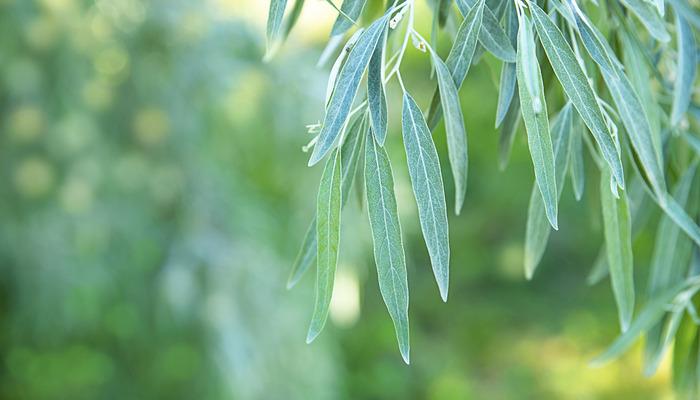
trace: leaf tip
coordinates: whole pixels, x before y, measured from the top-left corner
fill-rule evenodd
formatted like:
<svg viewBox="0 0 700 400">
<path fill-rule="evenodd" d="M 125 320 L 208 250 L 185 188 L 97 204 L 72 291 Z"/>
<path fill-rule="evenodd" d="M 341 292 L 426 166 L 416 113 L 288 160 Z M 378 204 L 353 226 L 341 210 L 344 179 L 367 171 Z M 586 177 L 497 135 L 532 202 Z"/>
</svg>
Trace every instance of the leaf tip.
<svg viewBox="0 0 700 400">
<path fill-rule="evenodd" d="M 309 328 L 306 339 L 306 344 L 311 344 L 318 336 L 320 332 L 321 331 L 317 329 L 312 326 L 312 327 Z"/>
<path fill-rule="evenodd" d="M 406 365 L 410 365 L 410 356 L 408 347 L 402 347 L 401 350 L 401 354 L 402 358 Z"/>
</svg>

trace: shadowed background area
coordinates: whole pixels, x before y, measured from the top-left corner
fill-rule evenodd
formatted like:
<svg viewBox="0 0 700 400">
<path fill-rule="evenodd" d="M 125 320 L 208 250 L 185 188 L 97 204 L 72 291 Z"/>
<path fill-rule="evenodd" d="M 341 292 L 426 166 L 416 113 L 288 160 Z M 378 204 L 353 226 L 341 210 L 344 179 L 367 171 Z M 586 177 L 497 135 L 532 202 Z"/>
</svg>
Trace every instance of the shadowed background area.
<svg viewBox="0 0 700 400">
<path fill-rule="evenodd" d="M 493 128 L 499 68 L 486 56 L 474 67 L 460 92 L 469 140 L 469 181 L 463 215 L 449 217 L 452 255 L 449 302 L 441 302 L 418 224 L 400 133 L 400 97 L 395 81 L 389 87 L 390 129 L 386 145 L 393 163 L 409 273 L 412 365 L 401 362 L 391 321 L 379 294 L 366 212 L 354 195 L 343 212 L 341 254 L 329 324 L 316 342 L 307 346 L 304 340 L 313 305 L 314 270 L 292 291 L 285 290 L 287 275 L 313 211 L 321 167 L 306 168 L 309 154 L 300 150 L 311 138 L 304 126 L 321 120 L 329 66 L 315 67 L 335 16 L 332 8 L 323 1 L 309 1 L 292 36 L 273 60 L 263 64 L 266 0 L 0 0 L 0 387 L 1 399 L 394 399 L 657 399 L 670 397 L 667 360 L 652 379 L 642 377 L 638 347 L 618 361 L 594 370 L 587 363 L 617 335 L 617 318 L 608 280 L 590 288 L 585 281 L 602 240 L 596 179 L 587 183 L 584 199 L 577 204 L 568 186 L 563 193 L 559 227 L 532 282 L 527 282 L 522 271 L 525 219 L 534 176 L 521 127 L 507 170 L 498 170 L 498 132 Z M 421 107 L 427 107 L 434 88 L 427 55 L 410 48 L 403 70 L 407 86 Z M 451 211 L 453 194 L 447 163 L 444 127 L 435 132 Z M 644 280 L 651 238 L 643 235 L 635 243 L 639 279 Z M 424 3 L 418 16 L 422 32 L 430 31 L 430 15 Z"/>
</svg>

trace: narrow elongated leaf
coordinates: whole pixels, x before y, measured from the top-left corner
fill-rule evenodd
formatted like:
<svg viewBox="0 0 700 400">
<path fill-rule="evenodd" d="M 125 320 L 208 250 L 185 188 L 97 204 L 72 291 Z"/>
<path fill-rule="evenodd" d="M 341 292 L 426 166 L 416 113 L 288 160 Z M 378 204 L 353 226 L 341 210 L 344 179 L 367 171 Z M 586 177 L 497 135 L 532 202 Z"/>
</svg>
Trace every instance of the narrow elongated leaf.
<svg viewBox="0 0 700 400">
<path fill-rule="evenodd" d="M 605 122 L 601 108 L 592 89 L 571 48 L 560 31 L 544 12 L 535 4 L 531 3 L 530 7 L 539 37 L 554 71 L 564 90 L 586 125 L 591 132 L 601 150 L 603 157 L 607 162 L 618 185 L 624 189 L 624 175 L 620 155 L 612 136 Z"/>
<path fill-rule="evenodd" d="M 341 161 L 340 150 L 334 152 L 332 157 L 327 161 L 321 180 L 318 194 L 317 205 L 317 266 L 316 297 L 313 314 L 306 340 L 309 344 L 316 338 L 323 328 L 327 319 L 333 287 L 338 256 L 340 237 L 341 193 Z"/>
<path fill-rule="evenodd" d="M 662 317 L 676 296 L 682 291 L 686 283 L 682 283 L 664 291 L 652 299 L 646 304 L 637 317 L 626 331 L 617 338 L 605 352 L 590 362 L 594 366 L 599 366 L 616 357 L 629 348 L 640 335 L 646 331 Z"/>
<path fill-rule="evenodd" d="M 328 105 L 334 91 L 339 73 L 348 54 L 361 35 L 365 30 L 361 28 L 354 33 L 347 42 L 340 53 L 338 55 L 330 71 L 326 89 L 325 104 Z"/>
<path fill-rule="evenodd" d="M 700 245 L 700 228 L 693 219 L 673 197 L 669 194 L 664 194 L 662 200 L 657 201 L 661 208 L 699 247 Z"/>
<path fill-rule="evenodd" d="M 656 193 L 662 193 L 666 191 L 666 185 L 662 166 L 657 156 L 651 126 L 646 115 L 645 110 L 630 81 L 624 73 L 613 51 L 597 29 L 587 21 L 582 13 L 578 12 L 576 20 L 578 29 L 585 47 L 596 63 L 600 66 L 603 77 L 615 104 L 633 148 L 639 159 L 647 178 Z"/>
<path fill-rule="evenodd" d="M 697 8 L 692 6 L 687 0 L 668 0 L 678 12 L 682 14 L 687 21 L 693 25 L 698 29 L 700 29 L 700 12 Z"/>
<path fill-rule="evenodd" d="M 484 0 L 479 0 L 469 11 L 466 15 L 464 20 L 460 26 L 454 41 L 454 44 L 445 62 L 454 81 L 456 87 L 460 88 L 470 68 L 476 47 L 478 35 L 481 29 L 485 6 Z"/>
<path fill-rule="evenodd" d="M 387 106 L 383 73 L 383 59 L 384 43 L 386 38 L 386 34 L 384 34 L 376 47 L 373 55 L 372 55 L 368 69 L 367 86 L 367 95 L 368 105 L 372 130 L 378 143 L 383 147 L 387 132 L 388 117 Z"/>
<path fill-rule="evenodd" d="M 658 228 L 655 242 L 655 246 L 651 265 L 647 291 L 651 297 L 667 288 L 676 284 L 682 280 L 688 267 L 692 252 L 691 242 L 688 237 L 683 234 L 678 226 L 667 216 L 663 216 Z M 668 318 L 650 329 L 648 333 L 645 348 L 645 372 L 650 375 L 655 371 L 669 342 L 669 338 L 663 334 L 670 329 L 675 332 L 681 317 L 676 315 Z M 686 207 L 694 178 L 696 167 L 691 167 L 684 174 L 674 192 L 674 196 L 681 206 Z"/>
<path fill-rule="evenodd" d="M 531 193 L 526 226 L 525 249 L 525 274 L 527 279 L 531 279 L 546 247 L 551 230 L 546 214 L 544 205 L 536 184 Z M 557 201 L 561 196 L 571 151 L 572 121 L 572 113 L 570 103 L 567 103 L 554 120 L 552 128 L 556 143 L 554 150 L 557 194 Z"/>
<path fill-rule="evenodd" d="M 516 77 L 516 70 L 515 63 L 504 63 L 502 64 L 499 86 L 499 93 L 497 107 L 495 126 L 498 128 L 501 124 L 506 116 L 512 100 L 514 96 L 517 78 Z M 506 22 L 506 32 L 511 43 L 517 47 L 517 41 L 518 21 L 513 3 L 508 2 L 505 18 Z"/>
<path fill-rule="evenodd" d="M 631 11 L 642 23 L 651 35 L 662 43 L 668 42 L 670 40 L 670 36 L 665 28 L 663 19 L 659 15 L 652 5 L 643 0 L 621 0 L 621 3 Z"/>
<path fill-rule="evenodd" d="M 515 62 L 516 56 L 515 50 L 504 31 L 500 25 L 497 18 L 489 7 L 485 7 L 483 13 L 482 29 L 479 32 L 479 42 L 491 53 L 496 57 L 506 62 Z M 479 0 L 457 0 L 456 3 L 462 15 L 465 17 Z"/>
<path fill-rule="evenodd" d="M 352 183 L 359 163 L 358 160 L 362 152 L 362 147 L 364 143 L 364 138 L 367 128 L 367 118 L 357 117 L 350 127 L 340 150 L 341 158 L 341 195 L 342 199 L 341 206 L 344 206 L 348 199 Z M 316 259 L 317 245 L 316 218 L 315 215 L 305 235 L 301 248 L 293 265 L 287 283 L 287 288 L 289 289 L 295 286 Z"/>
<path fill-rule="evenodd" d="M 364 31 L 351 51 L 338 77 L 333 94 L 326 109 L 323 125 L 309 162 L 309 166 L 314 165 L 330 151 L 345 125 L 363 74 L 376 47 L 378 42 L 388 23 L 388 14 L 374 22 Z"/>
<path fill-rule="evenodd" d="M 405 93 L 403 99 L 403 111 L 402 124 L 404 142 L 411 181 L 418 209 L 422 232 L 430 257 L 433 270 L 443 302 L 447 300 L 449 281 L 449 247 L 448 224 L 444 189 L 438 155 L 429 130 L 426 124 L 421 110 L 409 94 Z"/>
<path fill-rule="evenodd" d="M 676 12 L 676 23 L 678 50 L 678 58 L 676 70 L 676 78 L 674 86 L 674 92 L 671 116 L 671 122 L 674 126 L 678 124 L 688 109 L 692 95 L 697 67 L 696 44 L 693 33 L 691 28 L 683 16 Z"/>
<path fill-rule="evenodd" d="M 666 351 L 673 341 L 675 337 L 684 314 L 683 311 L 675 311 L 661 317 L 661 321 L 648 330 L 645 344 L 644 365 L 644 374 L 647 376 L 652 376 L 658 368 Z"/>
<path fill-rule="evenodd" d="M 472 62 L 482 21 L 484 7 L 484 0 L 480 0 L 476 5 L 469 10 L 459 28 L 452 47 L 445 63 L 450 72 L 455 86 L 458 90 L 466 77 Z M 439 90 L 435 90 L 428 114 L 428 125 L 431 130 L 436 127 L 442 115 L 442 108 Z"/>
<path fill-rule="evenodd" d="M 583 148 L 583 135 L 585 134 L 583 125 L 579 118 L 573 118 L 572 139 L 569 167 L 570 175 L 574 193 L 576 200 L 580 201 L 583 195 L 585 183 L 585 170 Z"/>
<path fill-rule="evenodd" d="M 607 258 L 614 296 L 617 304 L 620 323 L 623 332 L 628 329 L 634 309 L 634 301 L 633 260 L 631 244 L 631 224 L 626 192 L 618 192 L 619 197 L 617 200 L 610 189 L 610 176 L 606 168 L 601 175 L 600 191 Z"/>
<path fill-rule="evenodd" d="M 622 44 L 624 65 L 633 87 L 641 102 L 648 120 L 651 127 L 652 141 L 653 145 L 659 165 L 664 166 L 660 130 L 661 127 L 658 103 L 651 85 L 650 86 L 651 73 L 647 64 L 644 59 L 645 57 L 637 42 L 630 40 L 629 35 L 624 34 L 620 36 Z"/>
<path fill-rule="evenodd" d="M 331 35 L 333 36 L 343 34 L 352 27 L 354 23 L 360 16 L 367 0 L 343 0 L 340 10 L 343 11 L 338 16 L 332 28 Z"/>
<path fill-rule="evenodd" d="M 544 107 L 544 90 L 539 65 L 536 58 L 532 59 L 533 54 L 521 48 L 531 46 L 534 50 L 534 44 L 526 44 L 528 38 L 533 39 L 527 32 L 530 23 L 526 16 L 522 17 L 518 37 L 518 59 L 516 65 L 522 116 L 526 127 L 529 148 L 533 164 L 536 180 L 543 202 L 547 217 L 553 228 L 557 230 L 557 191 L 554 156 L 546 107 Z M 525 82 L 528 78 L 534 80 L 534 89 L 527 89 Z M 527 69 L 534 69 L 533 76 L 529 78 L 525 75 Z M 539 94 L 539 100 L 534 100 L 531 90 Z M 540 101 L 540 108 L 539 113 L 536 107 L 536 101 Z"/>
<path fill-rule="evenodd" d="M 450 75 L 447 67 L 439 57 L 433 53 L 433 62 L 436 70 L 441 101 L 444 109 L 449 160 L 451 164 L 455 187 L 455 213 L 459 214 L 463 205 L 467 183 L 468 156 L 466 132 L 465 126 L 456 86 Z"/>
<path fill-rule="evenodd" d="M 283 19 L 285 10 L 287 4 L 287 0 L 271 0 L 269 10 L 267 24 L 267 46 L 265 58 L 269 58 L 274 52 L 280 40 Z"/>
<path fill-rule="evenodd" d="M 374 247 L 374 255 L 377 268 L 380 291 L 394 324 L 401 354 L 405 362 L 409 364 L 409 351 L 408 299 L 409 297 L 405 259 L 394 189 L 393 176 L 388 156 L 384 148 L 379 146 L 369 132 L 366 139 L 365 164 L 365 178 L 367 205 Z"/>
<path fill-rule="evenodd" d="M 304 3 L 305 5 L 305 0 L 296 0 L 294 5 L 290 13 L 288 18 L 284 24 L 284 38 L 288 37 L 291 31 L 295 25 L 299 18 L 303 9 Z"/>
<path fill-rule="evenodd" d="M 517 37 L 517 41 L 519 60 L 519 66 L 522 70 L 522 79 L 519 78 L 519 84 L 527 90 L 532 101 L 533 108 L 535 113 L 541 112 L 543 101 L 542 97 L 544 92 L 540 87 L 541 74 L 537 57 L 533 30 L 531 21 L 526 15 L 522 15 L 519 24 L 519 28 Z"/>
</svg>

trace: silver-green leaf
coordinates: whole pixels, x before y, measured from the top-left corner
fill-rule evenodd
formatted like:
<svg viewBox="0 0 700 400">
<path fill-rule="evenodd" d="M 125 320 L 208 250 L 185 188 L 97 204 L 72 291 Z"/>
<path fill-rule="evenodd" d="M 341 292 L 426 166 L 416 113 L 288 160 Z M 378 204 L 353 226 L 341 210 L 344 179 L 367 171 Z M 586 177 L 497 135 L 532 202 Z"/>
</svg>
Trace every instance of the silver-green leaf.
<svg viewBox="0 0 700 400">
<path fill-rule="evenodd" d="M 372 130 L 379 144 L 383 146 L 387 134 L 388 116 L 386 96 L 383 73 L 384 42 L 386 39 L 386 34 L 384 34 L 377 45 L 369 63 L 367 81 L 367 98 Z"/>
<path fill-rule="evenodd" d="M 676 78 L 674 86 L 672 110 L 671 111 L 671 123 L 676 126 L 679 123 L 686 112 L 690 103 L 693 91 L 697 68 L 696 43 L 692 30 L 685 18 L 676 11 L 677 46 L 678 44 L 678 57 L 676 69 Z"/>
<path fill-rule="evenodd" d="M 505 62 L 515 62 L 516 56 L 515 50 L 504 31 L 500 25 L 499 20 L 490 8 L 486 5 L 483 12 L 482 28 L 479 32 L 479 41 L 482 45 L 486 49 L 495 56 Z M 466 16 L 477 3 L 477 0 L 457 0 L 456 3 L 462 15 Z"/>
<path fill-rule="evenodd" d="M 670 36 L 665 28 L 663 19 L 649 2 L 642 0 L 621 0 L 621 3 L 631 11 L 642 23 L 651 35 L 662 43 L 668 42 L 670 40 Z"/>
<path fill-rule="evenodd" d="M 378 278 L 381 293 L 394 324 L 401 354 L 404 360 L 408 365 L 410 358 L 408 311 L 409 298 L 405 258 L 394 188 L 393 176 L 388 156 L 385 149 L 379 145 L 369 131 L 366 138 L 365 157 L 365 181 L 367 205 L 372 234 L 375 260 L 377 268 Z"/>
<path fill-rule="evenodd" d="M 602 110 L 583 70 L 577 61 L 572 49 L 558 28 L 537 4 L 529 3 L 539 37 L 554 71 L 564 90 L 586 125 L 591 132 L 601 150 L 603 157 L 607 162 L 618 185 L 624 189 L 624 177 L 622 164 L 619 152 L 604 119 Z"/>
<path fill-rule="evenodd" d="M 379 40 L 387 26 L 389 13 L 371 24 L 362 34 L 352 49 L 337 79 L 334 91 L 328 104 L 320 134 L 309 162 L 309 166 L 316 164 L 331 150 L 338 137 L 343 130 L 359 87 L 362 76 L 376 47 Z"/>
<path fill-rule="evenodd" d="M 546 107 L 544 107 L 544 90 L 539 65 L 536 58 L 531 58 L 534 54 L 522 48 L 531 45 L 534 49 L 534 44 L 526 44 L 528 38 L 533 39 L 526 32 L 530 23 L 526 16 L 522 18 L 518 35 L 518 58 L 516 64 L 521 110 L 527 133 L 529 148 L 534 167 L 535 177 L 543 202 L 547 218 L 554 229 L 558 229 L 557 216 L 557 191 L 554 155 Z M 533 90 L 539 94 L 540 108 L 539 113 L 532 93 Z M 529 89 L 525 83 L 529 79 L 534 80 L 534 89 Z M 526 74 L 526 69 L 534 69 L 533 76 L 528 78 Z"/>
<path fill-rule="evenodd" d="M 417 205 L 422 232 L 430 257 L 434 275 L 443 301 L 447 301 L 449 282 L 449 233 L 444 189 L 438 155 L 429 130 L 420 109 L 411 96 L 405 92 L 403 99 L 403 113 L 402 120 L 403 136 L 411 182 Z"/>
<path fill-rule="evenodd" d="M 344 0 L 340 8 L 341 14 L 340 12 L 332 28 L 331 35 L 334 36 L 339 35 L 344 33 L 352 27 L 361 14 L 367 0 Z"/>
<path fill-rule="evenodd" d="M 330 305 L 339 250 L 340 234 L 341 198 L 341 160 L 340 151 L 336 150 L 327 162 L 321 179 L 317 201 L 317 223 L 316 227 L 318 240 L 317 247 L 317 264 L 316 297 L 313 314 L 307 336 L 306 342 L 311 343 L 321 332 L 326 322 Z"/>
<path fill-rule="evenodd" d="M 444 111 L 448 150 L 448 153 L 455 185 L 455 211 L 458 215 L 462 208 L 466 192 L 467 182 L 468 158 L 466 131 L 458 94 L 457 89 L 447 67 L 437 54 L 432 53 L 433 63 L 435 67 L 437 76 L 440 96 Z"/>
<path fill-rule="evenodd" d="M 631 243 L 631 227 L 630 216 L 626 192 L 618 191 L 619 198 L 615 198 L 611 190 L 611 180 L 609 171 L 604 167 L 600 181 L 600 191 L 604 228 L 605 244 L 614 297 L 616 301 L 621 328 L 623 332 L 628 329 L 633 314 L 635 297 L 633 275 L 633 257 Z"/>
<path fill-rule="evenodd" d="M 531 279 L 546 247 L 551 230 L 545 211 L 544 205 L 536 184 L 531 193 L 526 226 L 525 249 L 525 274 L 527 279 Z M 557 199 L 560 198 L 563 188 L 571 149 L 572 127 L 572 113 L 570 103 L 567 103 L 554 120 L 552 126 L 552 131 L 556 141 L 554 151 L 557 192 Z"/>
<path fill-rule="evenodd" d="M 287 0 L 271 0 L 269 10 L 267 24 L 267 46 L 265 58 L 269 58 L 274 52 L 279 43 L 282 30 L 284 13 L 287 4 Z"/>
</svg>

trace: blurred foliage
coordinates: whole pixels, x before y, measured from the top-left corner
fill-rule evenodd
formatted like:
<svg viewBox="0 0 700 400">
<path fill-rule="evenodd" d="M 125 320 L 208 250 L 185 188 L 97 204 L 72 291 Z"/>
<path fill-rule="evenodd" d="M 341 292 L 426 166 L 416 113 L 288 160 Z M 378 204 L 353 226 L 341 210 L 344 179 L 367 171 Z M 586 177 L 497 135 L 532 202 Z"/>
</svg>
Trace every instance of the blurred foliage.
<svg viewBox="0 0 700 400">
<path fill-rule="evenodd" d="M 302 33 L 283 49 L 274 63 L 262 65 L 264 2 L 239 0 L 194 2 L 182 0 L 0 0 L 0 180 L 0 397 L 8 399 L 204 399 L 415 398 L 438 399 L 658 399 L 669 395 L 667 364 L 653 380 L 641 377 L 638 351 L 598 370 L 585 366 L 616 335 L 614 303 L 608 286 L 586 287 L 583 281 L 601 240 L 600 229 L 568 195 L 563 198 L 561 231 L 554 235 L 541 267 L 548 271 L 529 284 L 521 278 L 522 239 L 532 176 L 523 133 L 519 134 L 508 171 L 497 171 L 497 134 L 492 128 L 496 74 L 485 59 L 469 77 L 461 93 L 470 135 L 472 177 L 463 215 L 451 220 L 453 258 L 451 298 L 447 305 L 439 301 L 417 222 L 405 166 L 396 169 L 400 212 L 403 219 L 411 290 L 411 327 L 414 356 L 411 367 L 402 364 L 395 349 L 393 328 L 378 293 L 365 216 L 354 199 L 345 213 L 341 270 L 359 293 L 360 320 L 336 316 L 319 341 L 308 347 L 303 341 L 312 303 L 312 279 L 307 277 L 292 293 L 284 290 L 286 274 L 313 210 L 319 167 L 309 172 L 301 147 L 310 139 L 303 126 L 320 118 L 327 71 L 313 69 L 328 30 L 316 22 L 317 13 L 332 13 L 321 1 L 302 16 Z M 394 161 L 405 164 L 398 133 L 398 110 L 392 109 L 388 147 Z M 408 55 L 406 75 L 425 76 L 430 66 L 413 52 Z M 414 88 L 418 101 L 426 105 L 433 88 L 428 84 Z M 598 208 L 596 194 L 589 189 L 583 207 Z M 642 236 L 637 242 L 640 252 L 648 251 L 651 238 Z M 438 143 L 440 154 L 446 154 L 444 141 Z"/>
</svg>

